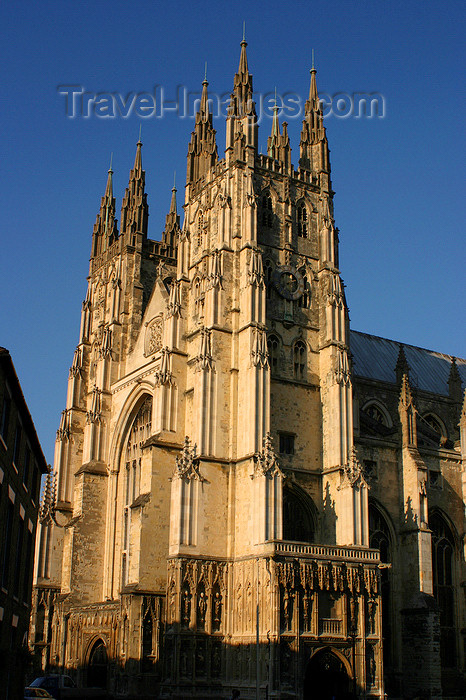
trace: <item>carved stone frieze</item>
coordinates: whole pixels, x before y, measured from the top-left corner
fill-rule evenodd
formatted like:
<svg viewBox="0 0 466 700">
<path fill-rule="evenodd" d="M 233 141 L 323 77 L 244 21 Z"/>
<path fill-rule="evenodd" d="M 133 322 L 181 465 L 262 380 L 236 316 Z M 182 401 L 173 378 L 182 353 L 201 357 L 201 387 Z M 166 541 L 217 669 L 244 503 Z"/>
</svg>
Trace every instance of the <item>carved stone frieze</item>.
<svg viewBox="0 0 466 700">
<path fill-rule="evenodd" d="M 163 328 L 163 316 L 159 315 L 148 324 L 145 335 L 145 344 L 144 353 L 146 357 L 156 353 L 162 348 Z"/>
</svg>

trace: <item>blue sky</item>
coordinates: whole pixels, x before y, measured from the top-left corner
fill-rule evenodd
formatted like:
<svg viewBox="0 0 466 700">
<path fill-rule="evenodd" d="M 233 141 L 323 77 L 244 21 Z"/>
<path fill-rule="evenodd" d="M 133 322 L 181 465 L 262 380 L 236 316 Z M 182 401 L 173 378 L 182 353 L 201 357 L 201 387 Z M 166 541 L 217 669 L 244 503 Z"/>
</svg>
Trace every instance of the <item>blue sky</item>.
<svg viewBox="0 0 466 700">
<path fill-rule="evenodd" d="M 141 0 L 135 4 L 118 0 L 83 3 L 66 0 L 1 4 L 3 86 L 1 199 L 0 344 L 10 350 L 47 459 L 52 460 L 55 433 L 66 398 L 67 373 L 78 338 L 81 302 L 85 296 L 92 228 L 104 189 L 111 151 L 118 211 L 134 158 L 135 146 L 142 122 L 143 159 L 150 210 L 149 236 L 160 238 L 176 169 L 179 203 L 183 198 L 187 148 L 193 121 L 170 112 L 162 118 L 141 119 L 134 113 L 127 118 L 66 117 L 64 96 L 57 91 L 58 85 L 79 85 L 89 92 L 149 92 L 162 85 L 168 99 L 173 99 L 179 85 L 192 92 L 200 89 L 207 60 L 209 92 L 229 93 L 238 63 L 243 20 L 246 24 L 249 66 L 257 93 L 288 92 L 308 96 L 311 49 L 315 50 L 319 91 L 329 93 L 378 92 L 385 98 L 385 118 L 329 117 L 326 123 L 331 153 L 336 223 L 340 230 L 340 267 L 346 285 L 352 328 L 459 356 L 465 356 L 464 279 L 465 247 L 462 220 L 464 193 L 463 69 L 465 17 L 463 3 L 403 1 L 340 2 L 245 2 L 163 3 Z M 301 119 L 288 119 L 293 163 L 297 164 Z M 272 124 L 267 117 L 261 122 L 259 142 L 263 150 Z M 215 120 L 220 156 L 224 147 L 224 119 Z"/>
</svg>

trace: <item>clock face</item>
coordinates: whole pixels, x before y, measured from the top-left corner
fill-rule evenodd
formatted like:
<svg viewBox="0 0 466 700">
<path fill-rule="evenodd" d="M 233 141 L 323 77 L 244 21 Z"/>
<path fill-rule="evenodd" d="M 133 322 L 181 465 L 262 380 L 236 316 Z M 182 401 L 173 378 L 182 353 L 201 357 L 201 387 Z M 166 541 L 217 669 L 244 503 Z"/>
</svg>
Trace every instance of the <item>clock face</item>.
<svg viewBox="0 0 466 700">
<path fill-rule="evenodd" d="M 296 269 L 289 265 L 284 265 L 276 267 L 273 277 L 273 281 L 276 288 L 280 295 L 289 300 L 297 300 L 304 294 L 304 281 L 302 276 Z"/>
</svg>

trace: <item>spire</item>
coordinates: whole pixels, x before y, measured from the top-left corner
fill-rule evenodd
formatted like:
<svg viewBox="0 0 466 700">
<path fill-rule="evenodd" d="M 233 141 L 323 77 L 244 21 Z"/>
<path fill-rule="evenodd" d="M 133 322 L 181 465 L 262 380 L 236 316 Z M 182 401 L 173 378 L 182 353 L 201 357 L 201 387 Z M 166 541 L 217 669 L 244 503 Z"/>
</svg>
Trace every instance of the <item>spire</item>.
<svg viewBox="0 0 466 700">
<path fill-rule="evenodd" d="M 316 80 L 316 70 L 314 66 L 314 51 L 312 54 L 312 67 L 310 70 L 311 77 L 310 82 L 309 97 L 305 104 L 305 116 L 301 133 L 300 150 L 300 166 L 305 169 L 317 172 L 323 170 L 329 172 L 328 146 L 323 123 L 323 115 L 318 94 Z"/>
<path fill-rule="evenodd" d="M 121 213 L 121 233 L 129 237 L 137 233 L 141 233 L 145 238 L 147 235 L 148 213 L 147 196 L 145 192 L 145 172 L 142 168 L 142 150 L 141 133 L 139 133 L 139 138 L 137 144 L 134 166 L 130 172 L 129 183 L 123 198 Z M 127 241 L 134 245 L 132 237 Z"/>
<path fill-rule="evenodd" d="M 107 183 L 105 193 L 105 197 L 109 199 L 110 200 L 113 196 L 113 172 L 112 167 L 113 153 L 111 154 L 110 167 L 108 173 Z"/>
<path fill-rule="evenodd" d="M 115 218 L 115 199 L 113 196 L 113 186 L 112 153 L 106 186 L 105 193 L 101 200 L 101 206 L 94 225 L 93 233 L 92 256 L 96 257 L 109 248 L 118 237 L 117 222 Z"/>
<path fill-rule="evenodd" d="M 209 114 L 208 95 L 207 88 L 209 84 L 205 76 L 202 86 L 202 91 L 200 107 L 200 112 L 201 118 L 204 122 L 208 120 Z"/>
<path fill-rule="evenodd" d="M 195 122 L 195 126 L 188 149 L 187 178 L 187 184 L 193 184 L 205 177 L 210 168 L 216 164 L 218 160 L 216 141 L 215 136 L 216 132 L 213 126 L 212 115 L 209 111 L 208 100 L 208 83 L 205 72 L 204 80 L 202 84 L 202 92 L 199 110 L 196 115 Z"/>
<path fill-rule="evenodd" d="M 176 176 L 176 171 L 174 174 L 174 182 L 172 190 L 172 194 L 170 208 L 169 212 L 170 214 L 174 213 L 176 216 L 177 212 L 176 193 L 177 191 L 175 182 Z"/>
<path fill-rule="evenodd" d="M 137 143 L 137 147 L 134 165 L 133 169 L 135 173 L 137 171 L 139 174 L 142 170 L 142 152 L 141 154 L 142 143 L 139 135 L 139 139 Z"/>
<path fill-rule="evenodd" d="M 247 44 L 243 34 L 243 38 L 241 42 L 241 49 L 239 65 L 238 72 L 240 75 L 244 75 L 248 74 L 247 54 L 246 50 Z"/>
<path fill-rule="evenodd" d="M 275 100 L 273 109 L 272 128 L 271 136 L 269 137 L 267 145 L 267 151 L 270 158 L 276 158 L 275 150 L 276 150 L 278 146 L 278 142 L 280 135 L 280 130 L 278 117 L 278 113 L 279 109 L 277 105 L 277 92 L 275 87 Z"/>
</svg>

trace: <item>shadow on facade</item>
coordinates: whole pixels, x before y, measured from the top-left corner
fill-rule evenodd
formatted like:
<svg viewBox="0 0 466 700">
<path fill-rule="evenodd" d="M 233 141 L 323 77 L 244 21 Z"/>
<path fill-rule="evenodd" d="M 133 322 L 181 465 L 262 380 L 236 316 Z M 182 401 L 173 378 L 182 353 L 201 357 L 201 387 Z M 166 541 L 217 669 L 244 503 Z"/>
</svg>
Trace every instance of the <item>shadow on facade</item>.
<svg viewBox="0 0 466 700">
<path fill-rule="evenodd" d="M 355 640 L 349 639 L 327 640 L 303 640 L 296 649 L 295 641 L 283 639 L 277 642 L 257 643 L 253 640 L 239 644 L 228 643 L 222 637 L 196 632 L 177 633 L 170 630 L 165 636 L 164 648 L 159 658 L 130 659 L 122 663 L 108 657 L 102 640 L 95 640 L 87 665 L 70 670 L 50 664 L 48 673 L 64 673 L 73 677 L 79 687 L 84 688 L 82 700 L 88 697 L 98 697 L 110 700 L 140 700 L 154 698 L 229 700 L 237 690 L 239 700 L 271 699 L 330 700 L 350 700 L 361 697 L 381 698 L 380 690 L 365 691 L 354 678 L 353 665 L 359 663 Z M 256 678 L 260 679 L 257 692 Z"/>
</svg>

